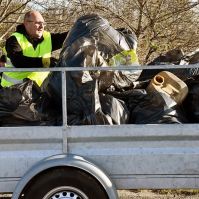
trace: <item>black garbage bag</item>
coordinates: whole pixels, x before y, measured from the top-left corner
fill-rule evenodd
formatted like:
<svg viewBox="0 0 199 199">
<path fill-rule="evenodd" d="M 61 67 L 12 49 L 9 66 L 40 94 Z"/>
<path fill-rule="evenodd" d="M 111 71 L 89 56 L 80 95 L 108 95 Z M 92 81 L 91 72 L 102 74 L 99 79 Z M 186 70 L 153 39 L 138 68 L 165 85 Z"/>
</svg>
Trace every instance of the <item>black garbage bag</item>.
<svg viewBox="0 0 199 199">
<path fill-rule="evenodd" d="M 170 50 L 164 54 L 160 55 L 153 60 L 152 62 L 148 63 L 148 65 L 155 65 L 170 64 L 180 64 L 180 61 L 183 59 L 184 55 L 183 51 L 180 49 L 174 49 Z"/>
<path fill-rule="evenodd" d="M 57 126 L 59 126 L 63 124 L 62 119 L 62 112 L 56 104 L 45 94 L 47 93 L 41 93 L 40 97 L 37 100 L 33 101 L 35 104 L 35 109 L 37 110 L 38 114 L 42 116 L 41 118 L 40 125 Z"/>
<path fill-rule="evenodd" d="M 188 79 L 193 77 L 199 75 L 199 68 L 186 68 L 186 65 L 184 66 L 183 67 L 179 69 L 180 68 L 176 69 L 178 68 L 170 69 L 165 69 L 170 72 L 171 72 L 179 78 L 184 81 L 188 80 Z M 144 81 L 152 79 L 152 78 L 160 72 L 166 70 L 164 69 L 146 69 L 144 70 L 143 70 L 139 78 L 138 77 L 138 81 Z"/>
<path fill-rule="evenodd" d="M 185 58 L 188 63 L 191 64 L 195 64 L 199 63 L 199 49 L 198 49 L 194 51 L 188 54 L 187 54 Z"/>
<path fill-rule="evenodd" d="M 62 124 L 62 115 L 57 113 L 55 108 L 54 110 L 51 103 L 51 105 L 49 105 L 49 99 L 42 95 L 36 103 L 35 101 L 35 106 L 33 106 L 30 108 L 29 108 L 25 106 L 23 108 L 19 108 L 27 112 L 24 112 L 24 118 L 20 113 L 18 108 L 12 115 L 5 117 L 1 118 L 0 125 L 1 126 L 47 126 L 61 126 Z M 35 113 L 35 114 L 32 121 L 30 116 L 33 116 L 32 112 Z"/>
<path fill-rule="evenodd" d="M 182 63 L 184 60 L 186 64 L 191 64 L 195 63 L 197 62 L 193 62 L 197 60 L 197 52 L 195 53 L 190 54 L 190 56 L 185 56 L 181 49 L 173 49 L 164 54 L 159 56 L 152 61 L 153 62 L 148 63 L 148 65 L 175 65 L 183 65 Z M 167 71 L 171 72 L 177 76 L 179 78 L 184 81 L 192 77 L 199 75 L 199 68 L 186 68 L 186 65 L 185 65 L 181 67 L 183 68 L 174 69 L 176 68 L 171 69 L 167 69 Z M 160 72 L 166 70 L 164 69 L 151 69 L 147 70 L 143 70 L 137 81 L 141 81 L 151 79 L 157 74 Z"/>
<path fill-rule="evenodd" d="M 101 92 L 105 92 L 108 90 L 123 91 L 129 90 L 137 87 L 137 82 L 136 81 L 138 76 L 140 75 L 140 71 L 133 71 L 133 74 L 132 71 L 103 71 L 100 73 L 99 82 L 99 89 Z"/>
<path fill-rule="evenodd" d="M 0 91 L 0 118 L 7 116 L 9 116 L 13 113 L 12 112 L 16 110 L 19 104 L 22 99 L 21 91 L 18 89 L 14 87 L 8 87 L 4 88 L 1 88 Z"/>
<path fill-rule="evenodd" d="M 65 56 L 69 57 L 68 61 L 63 61 L 67 66 L 73 64 L 74 68 L 76 65 L 71 61 L 74 61 L 71 56 L 74 55 L 83 55 L 78 58 L 83 58 L 88 61 L 86 65 L 80 61 L 78 61 L 78 65 L 83 64 L 82 66 L 99 66 L 95 65 L 97 56 L 99 55 L 95 54 L 95 58 L 93 53 L 99 53 L 104 60 L 108 63 L 110 58 L 112 58 L 115 54 L 119 53 L 124 50 L 136 49 L 137 41 L 135 34 L 129 31 L 124 29 L 120 29 L 116 30 L 110 26 L 109 22 L 105 19 L 95 14 L 86 15 L 78 19 L 70 31 L 64 43 L 62 53 L 63 59 L 66 60 Z M 84 58 L 89 58 L 90 54 L 94 60 Z M 72 51 L 66 50 L 66 48 L 72 49 Z M 93 64 L 88 64 L 89 62 Z"/>
<path fill-rule="evenodd" d="M 107 120 L 105 115 L 101 112 L 101 105 L 99 101 L 98 90 L 97 84 L 97 80 L 92 81 L 83 83 L 79 86 L 76 81 L 74 81 L 69 73 L 66 74 L 67 84 L 67 114 L 68 124 L 70 125 L 103 124 L 110 124 Z M 62 114 L 62 93 L 61 76 L 61 72 L 53 72 L 45 81 L 42 86 L 42 90 L 46 93 L 56 107 L 59 113 Z"/>
<path fill-rule="evenodd" d="M 57 72 L 57 71 L 49 74 L 47 78 L 46 78 L 41 86 L 41 90 L 44 94 L 45 92 L 51 101 L 52 101 L 58 112 L 60 112 L 61 115 L 62 113 L 62 83 L 61 72 Z M 69 89 L 72 90 L 74 89 Z"/>
<path fill-rule="evenodd" d="M 84 83 L 81 87 L 77 87 L 76 90 L 76 95 L 70 96 L 69 95 L 67 101 L 68 113 L 68 124 L 71 125 L 85 125 L 106 124 L 111 124 L 108 117 L 102 112 L 98 91 L 97 81 L 95 79 L 95 82 L 92 81 Z"/>
<path fill-rule="evenodd" d="M 51 109 L 51 105 L 49 100 L 47 96 L 45 94 L 41 94 L 40 89 L 31 80 L 28 80 L 23 83 L 11 86 L 11 87 L 6 88 L 2 88 L 0 91 L 1 95 L 0 104 L 1 104 L 0 113 L 1 117 L 0 118 L 0 125 L 3 126 L 12 126 L 21 125 L 25 126 L 30 125 L 51 125 L 55 124 L 56 119 L 57 119 L 55 115 L 56 111 Z M 7 98 L 5 100 L 5 97 L 9 97 Z M 7 100 L 7 103 L 4 102 Z M 9 110 L 10 111 L 5 111 L 5 110 Z"/>
<path fill-rule="evenodd" d="M 190 123 L 198 123 L 199 121 L 199 77 L 197 77 L 197 78 L 189 80 L 190 81 L 186 82 L 188 86 L 189 90 L 188 95 L 182 105 L 188 119 Z"/>
<path fill-rule="evenodd" d="M 129 114 L 131 113 L 138 104 L 144 100 L 147 94 L 147 93 L 145 89 L 131 89 L 131 90 L 119 92 L 117 91 L 110 91 L 110 90 L 105 93 L 125 103 L 126 106 L 129 112 Z M 129 115 L 130 119 L 131 122 L 131 115 Z"/>
<path fill-rule="evenodd" d="M 111 125 L 112 124 L 118 124 L 116 125 L 124 124 L 128 123 L 129 117 L 129 112 L 127 107 L 124 101 L 117 99 L 111 95 L 103 94 L 104 93 L 100 94 L 100 101 L 102 108 L 103 113 L 105 114 L 108 119 Z"/>
<path fill-rule="evenodd" d="M 157 94 L 148 94 L 146 90 L 144 89 L 134 89 L 130 90 L 121 92 L 113 91 L 108 91 L 108 93 L 116 98 L 124 101 L 130 113 L 129 114 L 129 123 L 143 124 L 147 123 L 151 123 L 155 122 L 159 123 L 159 119 L 161 120 L 163 116 L 160 114 L 165 114 L 165 112 L 161 112 L 162 109 L 164 109 L 164 104 L 165 104 L 162 98 L 157 96 L 159 98 L 155 99 Z M 152 116 L 153 117 L 154 117 L 155 114 L 155 118 L 153 118 L 152 117 L 152 122 L 150 121 Z M 153 100 L 158 100 L 154 103 Z M 176 107 L 176 106 L 177 105 L 173 106 Z"/>
<path fill-rule="evenodd" d="M 29 121 L 40 121 L 41 119 L 41 115 L 39 115 L 35 108 L 36 103 L 33 103 L 33 84 L 34 85 L 33 81 L 29 80 L 30 81 L 25 81 L 24 83 L 16 85 L 13 86 L 18 89 L 21 93 L 21 100 L 19 103 L 17 108 L 12 112 L 12 117 L 13 115 L 16 119 L 17 118 Z M 38 93 L 36 90 L 34 93 L 36 94 L 36 98 L 38 97 Z"/>
<path fill-rule="evenodd" d="M 3 88 L 1 90 L 1 97 L 0 101 L 1 105 L 1 111 L 0 109 L 1 115 L 2 116 L 13 116 L 17 118 L 23 118 L 29 120 L 35 120 L 37 114 L 34 110 L 34 104 L 31 104 L 32 100 L 32 90 L 33 82 L 31 81 L 26 81 L 26 82 L 9 87 Z M 27 112 L 27 107 L 29 107 L 28 109 L 32 111 Z M 5 111 L 6 109 L 6 113 L 5 115 Z"/>
<path fill-rule="evenodd" d="M 86 82 L 79 90 L 77 87 L 78 94 L 77 96 L 71 99 L 67 100 L 68 114 L 68 124 L 71 125 L 84 125 L 107 124 L 124 124 L 128 122 L 129 112 L 125 104 L 122 100 L 119 100 L 109 95 L 101 94 L 98 93 L 97 80 L 94 85 L 93 82 Z"/>
<path fill-rule="evenodd" d="M 125 123 L 128 119 L 128 111 L 122 102 L 109 96 L 98 95 L 101 92 L 112 86 L 116 89 L 123 90 L 130 88 L 134 86 L 134 82 L 139 76 L 142 70 L 138 70 L 134 71 L 110 71 L 106 72 L 94 71 L 77 71 L 67 72 L 66 76 L 67 82 L 67 100 L 68 124 L 72 125 L 93 124 L 112 124 Z M 105 67 L 109 65 L 110 58 L 113 61 L 118 61 L 122 56 L 121 60 L 125 60 L 126 56 L 130 61 L 134 60 L 135 50 L 137 43 L 135 35 L 123 29 L 119 30 L 118 31 L 111 27 L 108 21 L 97 15 L 88 15 L 78 19 L 70 31 L 63 45 L 59 61 L 57 67 L 93 67 L 100 66 Z M 60 73 L 52 73 L 47 79 L 41 89 L 46 92 L 51 99 L 59 106 L 61 106 L 61 79 Z M 110 104 L 110 109 L 105 110 L 104 106 L 113 101 L 114 107 Z M 113 115 L 114 111 L 112 110 L 117 110 L 121 111 L 119 115 Z"/>
<path fill-rule="evenodd" d="M 174 123 L 185 123 L 186 119 L 179 108 L 174 100 L 170 98 L 167 94 L 161 93 L 143 93 L 143 96 L 144 95 L 142 99 L 132 111 L 131 114 L 130 123 L 141 124 L 156 124 L 165 123 L 169 124 Z"/>
<path fill-rule="evenodd" d="M 58 66 L 65 67 L 93 67 L 100 66 L 104 67 L 109 66 L 110 60 L 118 61 L 120 58 L 123 60 L 129 58 L 132 62 L 134 54 L 131 50 L 135 50 L 137 43 L 135 35 L 123 29 L 118 31 L 111 27 L 107 20 L 97 15 L 93 14 L 94 15 L 87 15 L 79 18 L 74 25 L 70 31 L 63 45 Z M 119 72 L 109 72 L 108 84 L 103 80 L 100 84 L 103 88 L 109 86 L 112 84 L 116 87 L 120 88 L 124 86 L 125 87 L 133 86 L 133 82 L 140 76 L 141 70 L 137 70 L 135 71 L 127 72 L 123 71 Z M 91 80 L 86 78 L 89 72 L 92 79 L 100 79 L 100 72 L 89 71 L 85 71 L 81 72 L 71 72 L 71 77 L 75 80 L 78 85 L 86 81 L 90 81 Z M 122 59 L 120 56 L 124 56 Z M 120 55 L 118 53 L 123 53 Z"/>
</svg>

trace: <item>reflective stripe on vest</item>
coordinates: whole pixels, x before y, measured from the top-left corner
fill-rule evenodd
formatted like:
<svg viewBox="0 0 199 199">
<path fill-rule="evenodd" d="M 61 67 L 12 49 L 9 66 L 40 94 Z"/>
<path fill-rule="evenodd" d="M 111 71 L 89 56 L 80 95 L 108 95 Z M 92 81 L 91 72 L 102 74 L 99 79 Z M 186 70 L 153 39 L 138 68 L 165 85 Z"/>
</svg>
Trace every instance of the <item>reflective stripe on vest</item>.
<svg viewBox="0 0 199 199">
<path fill-rule="evenodd" d="M 12 34 L 12 36 L 15 36 L 19 44 L 22 49 L 23 55 L 29 57 L 47 57 L 45 58 L 51 57 L 52 46 L 51 37 L 50 33 L 45 31 L 44 30 L 43 36 L 44 40 L 42 42 L 37 45 L 36 49 L 34 49 L 32 45 L 23 34 L 17 33 L 17 32 Z M 48 75 L 50 73 L 48 72 L 4 72 L 3 75 L 1 82 L 1 84 L 3 87 L 7 87 L 17 83 L 15 82 L 22 82 L 24 78 L 28 78 L 34 81 L 40 86 Z M 6 65 L 6 67 L 13 67 L 12 62 L 11 64 L 10 59 L 8 59 Z"/>
<path fill-rule="evenodd" d="M 23 83 L 23 80 L 18 80 L 8 76 L 4 73 L 2 74 L 2 78 L 6 80 L 8 82 L 13 82 L 11 83 L 15 84 Z"/>
</svg>

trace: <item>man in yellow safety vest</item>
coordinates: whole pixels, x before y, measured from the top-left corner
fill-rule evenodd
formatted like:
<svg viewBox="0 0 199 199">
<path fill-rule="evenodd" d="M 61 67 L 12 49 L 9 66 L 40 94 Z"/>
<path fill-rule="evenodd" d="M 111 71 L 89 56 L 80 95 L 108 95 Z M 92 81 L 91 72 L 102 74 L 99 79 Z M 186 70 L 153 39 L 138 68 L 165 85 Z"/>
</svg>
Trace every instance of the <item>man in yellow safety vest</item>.
<svg viewBox="0 0 199 199">
<path fill-rule="evenodd" d="M 66 37 L 68 32 L 58 33 L 51 33 L 44 30 L 45 24 L 46 26 L 44 19 L 41 14 L 37 11 L 33 10 L 26 13 L 24 17 L 24 21 L 23 24 L 18 25 L 15 32 L 6 40 L 5 51 L 7 58 L 7 62 L 4 67 L 29 68 L 53 67 L 55 63 L 55 58 L 51 57 L 51 52 L 61 48 L 64 41 Z M 22 83 L 24 78 L 28 78 L 36 82 L 40 86 L 46 77 L 48 76 L 49 72 L 3 72 L 1 83 L 1 87 L 8 87 L 14 84 Z"/>
</svg>

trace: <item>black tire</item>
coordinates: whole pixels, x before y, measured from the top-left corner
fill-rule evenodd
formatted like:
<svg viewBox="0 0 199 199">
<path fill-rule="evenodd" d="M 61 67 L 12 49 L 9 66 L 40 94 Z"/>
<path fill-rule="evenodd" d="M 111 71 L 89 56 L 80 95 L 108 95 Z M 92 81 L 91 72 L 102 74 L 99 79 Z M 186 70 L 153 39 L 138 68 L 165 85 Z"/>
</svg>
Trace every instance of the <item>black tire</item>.
<svg viewBox="0 0 199 199">
<path fill-rule="evenodd" d="M 108 199 L 107 194 L 104 189 L 98 181 L 93 177 L 87 173 L 81 170 L 72 168 L 55 168 L 57 169 L 50 170 L 42 174 L 34 179 L 28 186 L 23 193 L 23 199 L 60 199 L 70 198 L 73 199 Z"/>
</svg>

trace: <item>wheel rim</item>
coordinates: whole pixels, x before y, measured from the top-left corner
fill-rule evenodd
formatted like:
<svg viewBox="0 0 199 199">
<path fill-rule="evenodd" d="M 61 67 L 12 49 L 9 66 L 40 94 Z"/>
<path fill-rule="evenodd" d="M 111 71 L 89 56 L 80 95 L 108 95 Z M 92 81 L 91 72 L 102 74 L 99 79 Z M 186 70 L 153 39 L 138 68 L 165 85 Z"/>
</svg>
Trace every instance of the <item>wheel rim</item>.
<svg viewBox="0 0 199 199">
<path fill-rule="evenodd" d="M 53 189 L 46 194 L 43 198 L 44 199 L 88 199 L 88 197 L 80 190 L 74 187 L 66 186 L 61 186 L 63 187 L 58 187 Z"/>
</svg>

